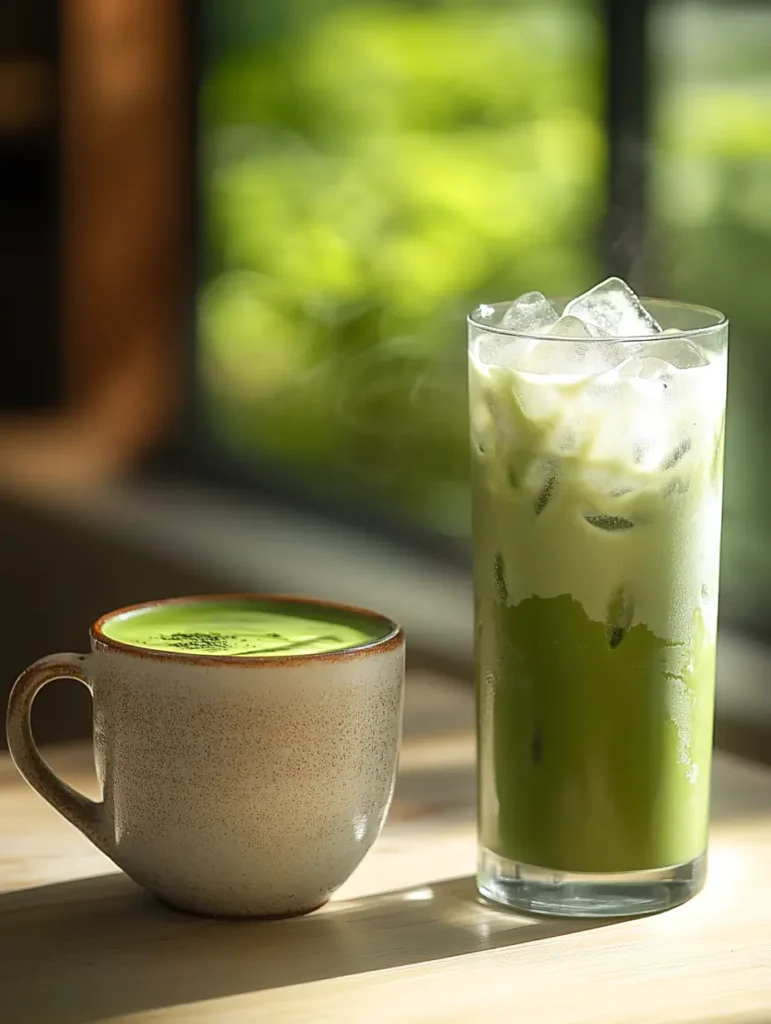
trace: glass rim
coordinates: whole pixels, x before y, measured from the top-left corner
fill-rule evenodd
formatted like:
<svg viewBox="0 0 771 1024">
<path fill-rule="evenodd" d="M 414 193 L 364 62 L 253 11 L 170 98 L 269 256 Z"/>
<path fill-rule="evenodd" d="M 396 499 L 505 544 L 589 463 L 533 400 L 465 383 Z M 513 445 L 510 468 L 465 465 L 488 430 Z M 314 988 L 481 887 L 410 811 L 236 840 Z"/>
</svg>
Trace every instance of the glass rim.
<svg viewBox="0 0 771 1024">
<path fill-rule="evenodd" d="M 641 343 L 654 344 L 668 340 L 683 338 L 701 337 L 712 334 L 729 326 L 729 320 L 727 316 L 715 308 L 704 305 L 646 296 L 638 296 L 645 307 L 649 303 L 674 309 L 696 312 L 714 318 L 714 323 L 699 327 L 679 329 L 669 329 L 664 333 L 593 339 L 564 337 L 556 335 L 528 332 L 504 327 L 490 323 L 474 314 L 484 306 L 497 310 L 510 305 L 513 300 L 506 300 L 493 303 L 480 303 L 466 318 L 468 325 L 491 335 L 539 341 L 564 342 L 569 344 L 584 343 L 591 340 L 616 344 Z M 564 304 L 572 300 L 561 296 L 546 296 L 551 301 Z"/>
</svg>

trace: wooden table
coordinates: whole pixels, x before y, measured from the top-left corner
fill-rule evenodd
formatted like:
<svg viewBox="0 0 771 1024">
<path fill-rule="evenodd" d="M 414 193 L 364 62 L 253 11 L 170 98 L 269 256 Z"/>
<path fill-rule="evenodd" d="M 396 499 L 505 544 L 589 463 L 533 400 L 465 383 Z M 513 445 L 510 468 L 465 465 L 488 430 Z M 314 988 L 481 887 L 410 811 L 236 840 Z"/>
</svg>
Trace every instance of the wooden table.
<svg viewBox="0 0 771 1024">
<path fill-rule="evenodd" d="M 325 909 L 307 917 L 281 922 L 228 923 L 191 918 L 164 908 L 135 886 L 18 779 L 6 756 L 0 760 L 0 1023 L 5 1024 L 71 1024 L 100 1021 L 226 1023 L 262 1021 L 323 1022 L 565 1022 L 671 1024 L 678 1022 L 771 1022 L 771 772 L 721 755 L 716 758 L 711 873 L 706 891 L 690 904 L 658 917 L 621 922 L 595 923 L 537 919 L 497 911 L 477 900 L 473 886 L 474 847 L 472 706 L 469 691 L 440 681 L 416 678 L 410 681 L 405 742 L 395 804 L 382 838 L 354 876 Z M 71 747 L 49 752 L 53 765 L 79 787 L 94 791 L 90 749 Z"/>
</svg>

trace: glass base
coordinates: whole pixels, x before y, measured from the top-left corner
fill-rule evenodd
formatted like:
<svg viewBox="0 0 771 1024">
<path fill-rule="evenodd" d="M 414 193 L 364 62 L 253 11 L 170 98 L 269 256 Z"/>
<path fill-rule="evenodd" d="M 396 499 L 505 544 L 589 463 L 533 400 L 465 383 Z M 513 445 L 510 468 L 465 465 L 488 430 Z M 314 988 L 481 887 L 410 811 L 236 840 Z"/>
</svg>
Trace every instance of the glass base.
<svg viewBox="0 0 771 1024">
<path fill-rule="evenodd" d="M 479 892 L 488 899 L 513 909 L 539 914 L 589 918 L 631 916 L 656 913 L 672 908 L 687 901 L 702 889 L 706 877 L 707 857 L 706 852 L 686 863 L 663 868 L 629 872 L 596 874 L 563 872 L 517 862 L 500 856 L 481 846 L 478 860 L 477 885 Z"/>
</svg>

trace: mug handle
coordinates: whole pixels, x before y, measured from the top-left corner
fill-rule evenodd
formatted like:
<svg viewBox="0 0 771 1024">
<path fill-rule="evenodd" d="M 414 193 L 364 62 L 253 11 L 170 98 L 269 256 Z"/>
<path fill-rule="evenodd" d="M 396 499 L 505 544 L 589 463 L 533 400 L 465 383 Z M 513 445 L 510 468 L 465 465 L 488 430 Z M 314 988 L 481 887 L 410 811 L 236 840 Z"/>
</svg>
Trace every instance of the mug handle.
<svg viewBox="0 0 771 1024">
<path fill-rule="evenodd" d="M 84 684 L 93 696 L 93 688 L 84 670 L 87 655 L 64 653 L 41 658 L 23 671 L 16 681 L 10 695 L 6 719 L 7 742 L 10 754 L 19 772 L 26 781 L 67 820 L 76 827 L 103 852 L 108 853 L 103 801 L 96 802 L 76 791 L 56 775 L 42 756 L 34 740 L 31 725 L 31 707 L 38 692 L 51 681 L 62 679 L 74 679 Z"/>
</svg>

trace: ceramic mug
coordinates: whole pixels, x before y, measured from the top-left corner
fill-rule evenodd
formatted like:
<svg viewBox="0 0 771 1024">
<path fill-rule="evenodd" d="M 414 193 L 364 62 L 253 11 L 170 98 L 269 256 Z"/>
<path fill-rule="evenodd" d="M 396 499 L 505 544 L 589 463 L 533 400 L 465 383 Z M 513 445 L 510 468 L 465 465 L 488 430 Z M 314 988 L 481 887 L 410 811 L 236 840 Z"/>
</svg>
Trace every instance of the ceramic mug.
<svg viewBox="0 0 771 1024">
<path fill-rule="evenodd" d="M 122 643 L 105 635 L 104 625 L 114 616 L 148 607 L 141 605 L 103 615 L 90 630 L 90 654 L 57 654 L 37 661 L 20 675 L 11 693 L 7 717 L 8 748 L 20 773 L 48 802 L 137 882 L 173 906 L 201 914 L 229 916 L 280 916 L 304 913 L 321 906 L 355 869 L 379 834 L 392 798 L 401 733 L 405 647 L 402 629 L 383 617 L 357 608 L 346 610 L 381 620 L 383 637 L 358 647 L 331 652 L 279 657 L 238 657 L 155 651 Z M 73 790 L 52 771 L 35 745 L 30 724 L 31 705 L 40 688 L 61 677 L 79 680 L 92 692 L 95 758 L 103 800 L 96 802 Z M 313 601 L 320 614 L 345 607 Z"/>
</svg>

